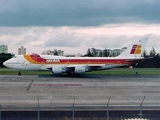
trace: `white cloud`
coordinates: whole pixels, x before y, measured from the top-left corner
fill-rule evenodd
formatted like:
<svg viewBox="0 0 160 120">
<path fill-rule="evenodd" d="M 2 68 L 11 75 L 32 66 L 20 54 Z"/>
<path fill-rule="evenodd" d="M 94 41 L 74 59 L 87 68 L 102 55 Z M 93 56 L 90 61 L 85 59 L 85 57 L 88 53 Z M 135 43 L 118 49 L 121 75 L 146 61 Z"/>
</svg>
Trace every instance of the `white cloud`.
<svg viewBox="0 0 160 120">
<path fill-rule="evenodd" d="M 7 0 L 0 0 L 0 44 L 5 44 L 9 46 L 9 52 L 17 53 L 17 48 L 24 45 L 27 49 L 27 53 L 40 53 L 44 50 L 52 49 L 61 49 L 65 51 L 65 53 L 86 53 L 87 49 L 92 47 L 99 48 L 120 48 L 132 43 L 132 40 L 139 39 L 146 34 L 152 33 L 153 35 L 149 40 L 147 46 L 148 49 L 153 46 L 158 51 L 160 51 L 159 45 L 160 35 L 159 30 L 160 32 L 160 0 L 125 0 L 121 1 L 113 0 L 82 0 L 78 1 L 68 0 L 67 1 L 61 0 L 13 0 L 15 1 Z"/>
<path fill-rule="evenodd" d="M 33 53 L 39 53 L 39 54 L 44 50 L 48 50 L 61 49 L 65 51 L 65 53 L 81 53 L 85 54 L 88 48 L 94 47 L 97 48 L 120 48 L 132 43 L 132 41 L 142 38 L 144 35 L 152 33 L 153 34 L 149 39 L 148 43 L 147 44 L 147 48 L 149 49 L 153 46 L 159 53 L 160 51 L 160 32 L 159 34 L 160 29 L 160 25 L 158 24 L 154 24 L 150 25 L 146 24 L 114 24 L 110 25 L 106 25 L 98 27 L 68 27 L 70 26 L 62 27 L 9 27 L 0 27 L 0 42 L 1 44 L 5 44 L 9 46 L 9 52 L 13 52 L 13 53 L 17 54 L 18 48 L 18 47 L 23 46 L 27 47 L 27 52 L 28 54 Z"/>
</svg>

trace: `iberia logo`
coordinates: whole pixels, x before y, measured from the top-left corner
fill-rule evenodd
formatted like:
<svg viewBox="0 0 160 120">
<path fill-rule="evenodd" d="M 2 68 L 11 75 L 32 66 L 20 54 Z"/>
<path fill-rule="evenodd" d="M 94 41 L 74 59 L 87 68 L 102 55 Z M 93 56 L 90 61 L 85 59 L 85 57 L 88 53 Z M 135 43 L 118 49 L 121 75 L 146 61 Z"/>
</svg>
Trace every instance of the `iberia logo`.
<svg viewBox="0 0 160 120">
<path fill-rule="evenodd" d="M 131 50 L 130 54 L 140 54 L 141 52 L 141 45 L 133 45 Z"/>
</svg>

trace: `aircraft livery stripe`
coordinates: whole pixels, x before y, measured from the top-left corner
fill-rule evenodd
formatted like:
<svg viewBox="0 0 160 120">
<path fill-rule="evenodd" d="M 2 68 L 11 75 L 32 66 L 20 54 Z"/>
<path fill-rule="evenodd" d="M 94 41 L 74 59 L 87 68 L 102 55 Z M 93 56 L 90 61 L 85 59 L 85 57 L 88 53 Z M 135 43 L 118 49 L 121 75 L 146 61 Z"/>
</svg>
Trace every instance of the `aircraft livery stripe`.
<svg viewBox="0 0 160 120">
<path fill-rule="evenodd" d="M 124 64 L 128 63 L 125 59 L 121 59 L 117 60 L 113 59 L 108 60 L 106 59 L 85 59 L 87 58 L 81 59 L 63 59 L 65 58 L 61 59 L 47 59 L 41 58 L 38 54 L 37 56 L 33 55 L 24 55 L 24 57 L 28 62 L 36 64 Z"/>
<path fill-rule="evenodd" d="M 131 50 L 130 53 L 131 54 L 140 54 L 141 52 L 141 45 L 133 45 Z"/>
<path fill-rule="evenodd" d="M 130 53 L 130 54 L 134 54 L 136 49 L 137 45 L 133 45 L 132 49 Z"/>
<path fill-rule="evenodd" d="M 39 62 L 35 60 L 30 56 L 32 55 L 24 55 L 24 57 L 28 62 L 36 64 L 39 64 Z"/>
</svg>

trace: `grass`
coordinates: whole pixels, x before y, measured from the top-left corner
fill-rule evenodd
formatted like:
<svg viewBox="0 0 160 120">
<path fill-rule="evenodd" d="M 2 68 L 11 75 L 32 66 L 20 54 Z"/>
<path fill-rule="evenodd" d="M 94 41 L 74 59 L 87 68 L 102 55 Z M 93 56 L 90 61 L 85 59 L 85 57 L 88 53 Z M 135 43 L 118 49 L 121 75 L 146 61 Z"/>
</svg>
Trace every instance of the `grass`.
<svg viewBox="0 0 160 120">
<path fill-rule="evenodd" d="M 23 70 L 20 72 L 24 75 L 43 75 L 52 74 L 51 71 L 37 71 L 27 70 Z M 16 70 L 3 67 L 4 68 L 0 67 L 0 75 L 17 75 L 18 73 L 18 71 Z"/>
<path fill-rule="evenodd" d="M 128 68 L 114 68 L 116 69 L 104 70 L 100 71 L 96 71 L 85 73 L 87 74 L 102 75 L 134 75 L 138 74 L 145 75 L 160 75 L 160 68 L 134 68 L 130 69 Z M 24 75 L 50 75 L 52 74 L 51 71 L 31 71 L 27 70 L 26 71 L 22 71 L 20 72 Z M 2 68 L 1 66 L 0 71 L 0 75 L 16 75 L 19 73 L 16 70 L 10 69 L 4 67 Z"/>
<path fill-rule="evenodd" d="M 24 75 L 42 75 L 53 74 L 49 71 L 21 71 L 21 74 Z M 0 71 L 0 75 L 17 75 L 18 73 L 18 71 Z"/>
<path fill-rule="evenodd" d="M 100 71 L 94 71 L 90 73 L 87 74 L 92 74 L 107 75 L 134 75 L 138 74 L 145 75 L 160 75 L 160 69 L 158 68 L 131 68 L 133 69 L 125 68 L 117 68 L 113 69 Z"/>
</svg>

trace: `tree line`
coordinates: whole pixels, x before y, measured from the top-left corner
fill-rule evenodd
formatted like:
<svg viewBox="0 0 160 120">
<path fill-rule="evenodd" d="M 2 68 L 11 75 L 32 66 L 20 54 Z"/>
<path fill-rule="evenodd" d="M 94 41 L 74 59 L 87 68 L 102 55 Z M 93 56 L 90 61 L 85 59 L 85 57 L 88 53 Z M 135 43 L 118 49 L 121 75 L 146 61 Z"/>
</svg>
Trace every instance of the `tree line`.
<svg viewBox="0 0 160 120">
<path fill-rule="evenodd" d="M 145 59 L 146 57 L 146 60 L 142 62 L 141 62 L 135 67 L 142 68 L 160 68 L 160 55 L 158 52 L 157 54 L 155 50 L 153 46 L 149 53 L 148 55 L 145 49 L 142 55 Z"/>
<path fill-rule="evenodd" d="M 146 51 L 145 49 L 142 55 L 143 58 L 144 56 L 145 60 L 139 63 L 135 66 L 133 67 L 142 68 L 160 68 L 160 54 L 155 51 L 154 47 L 152 47 L 152 48 L 149 53 L 149 55 Z M 88 49 L 86 55 L 85 53 L 84 57 L 96 57 L 96 55 L 97 53 L 93 51 L 93 53 L 89 50 L 91 49 Z M 110 51 L 109 51 L 106 49 L 105 49 L 102 54 L 102 55 L 98 57 L 110 57 Z M 114 54 L 113 57 L 116 57 Z"/>
<path fill-rule="evenodd" d="M 14 55 L 10 53 L 0 53 L 0 67 L 3 67 L 3 62 L 4 62 L 9 59 L 13 57 Z"/>
<path fill-rule="evenodd" d="M 92 48 L 92 52 L 91 49 L 88 49 L 86 55 L 85 53 L 84 57 L 98 57 L 96 56 L 103 57 L 110 57 L 110 51 L 108 49 L 104 49 L 103 52 L 101 51 L 98 56 L 98 53 L 95 48 Z"/>
</svg>

